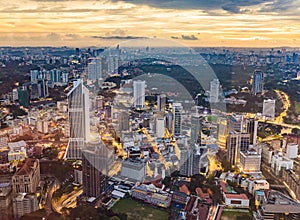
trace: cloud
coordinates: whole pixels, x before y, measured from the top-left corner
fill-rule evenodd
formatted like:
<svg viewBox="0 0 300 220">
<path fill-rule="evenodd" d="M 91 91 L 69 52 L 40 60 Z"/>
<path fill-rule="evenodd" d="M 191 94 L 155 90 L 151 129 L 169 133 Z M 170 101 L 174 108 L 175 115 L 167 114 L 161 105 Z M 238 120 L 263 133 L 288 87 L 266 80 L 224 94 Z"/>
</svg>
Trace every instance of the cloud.
<svg viewBox="0 0 300 220">
<path fill-rule="evenodd" d="M 180 37 L 176 36 L 171 36 L 171 39 L 175 39 L 190 40 L 196 40 L 200 39 L 198 38 L 194 35 L 181 35 Z"/>
<path fill-rule="evenodd" d="M 181 0 L 163 0 L 165 1 L 157 0 L 112 0 L 113 2 L 124 1 L 129 3 L 147 5 L 158 8 L 181 9 L 198 9 L 207 11 L 211 10 L 215 10 L 222 9 L 228 12 L 233 13 L 248 13 L 250 10 L 247 9 L 247 7 L 254 6 L 266 3 L 271 3 L 275 1 L 273 0 L 211 0 L 207 1 L 199 0 L 185 0 L 184 2 Z"/>
<path fill-rule="evenodd" d="M 139 39 L 145 39 L 149 37 L 137 36 L 92 36 L 92 38 L 103 39 L 111 39 L 124 40 Z"/>
</svg>

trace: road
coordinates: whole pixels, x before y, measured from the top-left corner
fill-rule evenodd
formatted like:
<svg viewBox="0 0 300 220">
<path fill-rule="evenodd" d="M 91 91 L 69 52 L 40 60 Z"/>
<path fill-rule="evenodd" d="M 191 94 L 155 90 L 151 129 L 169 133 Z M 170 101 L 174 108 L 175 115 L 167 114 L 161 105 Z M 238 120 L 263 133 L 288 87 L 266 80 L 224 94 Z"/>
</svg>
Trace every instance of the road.
<svg viewBox="0 0 300 220">
<path fill-rule="evenodd" d="M 62 214 L 62 208 L 75 208 L 76 206 L 76 198 L 83 192 L 82 187 L 75 190 L 68 194 L 67 195 L 65 194 L 60 198 L 56 201 L 52 200 L 52 204 L 53 210 L 57 212 Z"/>
<path fill-rule="evenodd" d="M 57 180 L 55 180 L 50 186 L 49 193 L 48 191 L 46 203 L 44 207 L 45 211 L 46 209 L 47 216 L 48 216 L 54 211 L 52 207 L 52 201 L 51 203 L 53 194 L 59 187 L 59 184 Z"/>
</svg>

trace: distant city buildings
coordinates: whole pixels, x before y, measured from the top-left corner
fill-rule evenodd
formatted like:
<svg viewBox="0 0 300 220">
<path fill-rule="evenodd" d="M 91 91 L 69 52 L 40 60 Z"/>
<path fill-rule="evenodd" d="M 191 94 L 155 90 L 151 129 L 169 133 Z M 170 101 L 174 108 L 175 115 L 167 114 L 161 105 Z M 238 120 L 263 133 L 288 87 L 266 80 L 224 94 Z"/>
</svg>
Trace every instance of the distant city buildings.
<svg viewBox="0 0 300 220">
<path fill-rule="evenodd" d="M 256 94 L 260 94 L 263 93 L 263 85 L 264 75 L 262 71 L 260 70 L 255 70 L 253 74 L 252 89 L 252 93 L 256 95 Z"/>
<path fill-rule="evenodd" d="M 215 103 L 219 102 L 219 97 L 220 83 L 218 79 L 214 79 L 214 80 L 210 82 L 210 95 L 209 99 L 211 103 Z"/>
<path fill-rule="evenodd" d="M 88 64 L 87 69 L 88 80 L 100 80 L 102 78 L 103 68 L 104 61 L 103 60 L 101 57 L 95 57 L 97 58 L 93 58 Z"/>
<path fill-rule="evenodd" d="M 134 107 L 139 108 L 144 108 L 145 102 L 145 92 L 146 82 L 144 81 L 139 80 L 137 81 L 133 81 L 133 89 Z"/>
</svg>

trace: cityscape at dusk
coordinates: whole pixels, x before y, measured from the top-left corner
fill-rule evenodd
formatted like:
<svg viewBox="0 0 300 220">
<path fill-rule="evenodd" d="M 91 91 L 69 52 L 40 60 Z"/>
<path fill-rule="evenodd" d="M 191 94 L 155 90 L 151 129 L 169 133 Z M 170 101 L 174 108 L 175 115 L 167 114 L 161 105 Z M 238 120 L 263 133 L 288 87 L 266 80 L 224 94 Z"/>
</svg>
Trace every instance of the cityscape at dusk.
<svg viewBox="0 0 300 220">
<path fill-rule="evenodd" d="M 300 220 L 300 0 L 185 0 L 84 0 L 16 0 L 2 2 L 0 9 L 0 220 L 236 220 Z"/>
</svg>

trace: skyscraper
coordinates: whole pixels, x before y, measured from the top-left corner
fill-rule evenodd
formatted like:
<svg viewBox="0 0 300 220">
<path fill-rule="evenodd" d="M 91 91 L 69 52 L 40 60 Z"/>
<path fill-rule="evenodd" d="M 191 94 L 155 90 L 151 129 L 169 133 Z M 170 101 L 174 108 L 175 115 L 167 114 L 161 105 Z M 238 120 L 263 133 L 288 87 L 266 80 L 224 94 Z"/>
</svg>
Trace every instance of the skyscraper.
<svg viewBox="0 0 300 220">
<path fill-rule="evenodd" d="M 157 98 L 157 107 L 158 111 L 165 111 L 167 99 L 165 94 L 160 94 L 162 95 L 158 95 Z"/>
<path fill-rule="evenodd" d="M 84 150 L 82 154 L 83 184 L 83 194 L 88 197 L 97 197 L 107 189 L 108 183 L 108 174 L 110 167 L 113 162 L 113 151 L 107 148 L 100 140 L 100 138 L 94 140 L 87 143 Z"/>
<path fill-rule="evenodd" d="M 257 133 L 258 125 L 258 121 L 254 118 L 249 118 L 247 119 L 246 120 L 246 133 L 249 133 L 250 135 L 250 145 L 251 143 L 254 147 L 256 145 Z"/>
<path fill-rule="evenodd" d="M 255 70 L 253 74 L 252 91 L 253 94 L 263 93 L 263 77 L 264 79 L 263 72 L 260 70 Z"/>
<path fill-rule="evenodd" d="M 235 165 L 239 164 L 240 160 L 240 151 L 246 151 L 249 149 L 250 139 L 250 134 L 244 133 L 230 133 L 227 139 L 227 155 L 228 159 L 232 165 Z"/>
<path fill-rule="evenodd" d="M 175 136 L 177 136 L 181 135 L 182 122 L 181 117 L 182 119 L 182 112 L 183 108 L 181 104 L 182 103 L 173 103 L 173 131 Z"/>
<path fill-rule="evenodd" d="M 87 88 L 83 84 L 82 80 L 78 79 L 80 80 L 75 81 L 73 87 L 68 94 L 68 105 L 69 117 L 70 137 L 65 157 L 69 159 L 82 159 L 81 151 L 84 146 L 84 142 L 89 140 L 90 129 L 89 110 L 89 92 Z"/>
<path fill-rule="evenodd" d="M 134 92 L 134 107 L 141 108 L 143 108 L 145 103 L 145 89 L 146 85 L 145 81 L 138 80 L 133 82 Z"/>
<path fill-rule="evenodd" d="M 212 79 L 214 80 L 210 82 L 210 102 L 213 103 L 217 103 L 219 100 L 219 95 L 220 83 L 218 79 Z"/>
<path fill-rule="evenodd" d="M 200 135 L 200 130 L 201 126 L 200 121 L 200 116 L 197 114 L 193 114 L 191 117 L 191 144 L 193 144 L 197 143 L 198 140 Z"/>
</svg>

